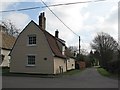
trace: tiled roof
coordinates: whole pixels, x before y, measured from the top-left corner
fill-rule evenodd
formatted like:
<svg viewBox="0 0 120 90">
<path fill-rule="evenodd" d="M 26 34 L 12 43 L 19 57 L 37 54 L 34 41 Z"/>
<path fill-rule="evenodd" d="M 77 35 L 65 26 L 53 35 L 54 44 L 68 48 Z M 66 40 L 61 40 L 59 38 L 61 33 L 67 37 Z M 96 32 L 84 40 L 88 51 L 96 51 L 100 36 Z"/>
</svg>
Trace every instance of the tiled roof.
<svg viewBox="0 0 120 90">
<path fill-rule="evenodd" d="M 51 49 L 55 56 L 63 58 L 66 58 L 66 56 L 61 53 L 63 52 L 61 52 L 57 43 L 57 39 L 49 33 L 48 32 L 44 30 L 44 33 L 48 42 Z"/>
<path fill-rule="evenodd" d="M 8 33 L 2 32 L 0 30 L 0 35 L 2 38 L 2 45 L 1 43 L 0 48 L 8 49 L 12 49 L 13 46 L 15 42 L 16 38 L 12 36 L 7 34 Z"/>
<path fill-rule="evenodd" d="M 45 30 L 44 30 L 32 20 L 32 22 L 40 28 L 40 30 L 42 30 L 43 31 L 45 35 L 49 45 L 51 49 L 55 56 L 63 58 L 65 58 L 69 57 L 73 58 L 75 56 L 72 54 L 71 53 L 66 47 L 65 54 L 64 56 L 61 51 L 59 46 L 58 45 L 57 41 L 58 41 L 63 45 L 65 46 L 65 41 L 59 38 L 56 38 L 56 37 L 52 35 L 48 32 Z"/>
<path fill-rule="evenodd" d="M 45 35 L 46 38 L 51 49 L 53 53 L 56 57 L 66 58 L 66 56 L 61 53 L 63 52 L 61 52 L 59 47 L 57 43 L 57 38 L 55 37 L 45 30 L 42 29 L 43 28 L 38 25 L 32 20 L 31 22 L 32 22 L 37 26 L 41 29 L 40 30 L 42 30 Z"/>
</svg>

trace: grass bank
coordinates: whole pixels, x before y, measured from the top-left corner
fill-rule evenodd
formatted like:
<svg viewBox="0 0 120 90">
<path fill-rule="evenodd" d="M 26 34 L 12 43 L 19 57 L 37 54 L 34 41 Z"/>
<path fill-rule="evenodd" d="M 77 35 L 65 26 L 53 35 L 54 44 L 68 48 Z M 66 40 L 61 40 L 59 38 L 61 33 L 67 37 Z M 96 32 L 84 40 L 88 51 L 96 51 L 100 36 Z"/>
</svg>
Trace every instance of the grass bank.
<svg viewBox="0 0 120 90">
<path fill-rule="evenodd" d="M 101 75 L 109 77 L 111 76 L 111 73 L 102 68 L 97 68 L 97 70 Z"/>
<path fill-rule="evenodd" d="M 119 74 L 117 74 L 111 73 L 106 70 L 103 68 L 97 68 L 97 71 L 103 76 L 111 78 L 116 79 L 120 78 Z"/>
</svg>

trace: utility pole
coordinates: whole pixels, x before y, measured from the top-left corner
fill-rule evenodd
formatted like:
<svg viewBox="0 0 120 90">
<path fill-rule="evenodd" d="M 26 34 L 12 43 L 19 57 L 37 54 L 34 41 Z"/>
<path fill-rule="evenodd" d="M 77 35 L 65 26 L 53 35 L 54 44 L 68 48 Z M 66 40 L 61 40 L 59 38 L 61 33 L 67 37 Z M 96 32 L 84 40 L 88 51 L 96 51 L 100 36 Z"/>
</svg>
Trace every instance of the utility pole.
<svg viewBox="0 0 120 90">
<path fill-rule="evenodd" d="M 79 37 L 79 56 L 80 54 L 80 35 Z"/>
</svg>

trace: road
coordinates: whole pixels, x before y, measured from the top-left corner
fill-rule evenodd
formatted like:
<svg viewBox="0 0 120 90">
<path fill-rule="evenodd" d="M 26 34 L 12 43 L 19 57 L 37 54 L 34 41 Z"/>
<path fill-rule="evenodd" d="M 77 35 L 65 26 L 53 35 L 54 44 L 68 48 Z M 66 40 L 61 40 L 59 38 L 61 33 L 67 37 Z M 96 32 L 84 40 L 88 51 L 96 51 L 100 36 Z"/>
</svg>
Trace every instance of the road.
<svg viewBox="0 0 120 90">
<path fill-rule="evenodd" d="M 3 88 L 118 88 L 118 80 L 111 79 L 106 77 L 101 76 L 96 70 L 95 68 L 89 68 L 85 70 L 81 73 L 75 75 L 62 77 L 56 78 L 46 78 L 30 77 L 19 77 L 7 76 L 3 76 Z"/>
</svg>

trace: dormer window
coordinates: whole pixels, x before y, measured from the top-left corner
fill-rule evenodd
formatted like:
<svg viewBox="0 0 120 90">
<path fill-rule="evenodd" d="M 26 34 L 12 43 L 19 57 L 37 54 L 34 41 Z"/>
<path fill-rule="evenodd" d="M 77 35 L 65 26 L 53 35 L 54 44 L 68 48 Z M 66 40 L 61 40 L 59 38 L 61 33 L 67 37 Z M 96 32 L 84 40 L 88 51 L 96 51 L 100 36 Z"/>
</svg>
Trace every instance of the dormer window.
<svg viewBox="0 0 120 90">
<path fill-rule="evenodd" d="M 28 44 L 31 45 L 36 45 L 36 35 L 28 35 Z"/>
</svg>

